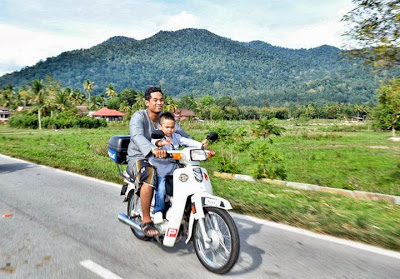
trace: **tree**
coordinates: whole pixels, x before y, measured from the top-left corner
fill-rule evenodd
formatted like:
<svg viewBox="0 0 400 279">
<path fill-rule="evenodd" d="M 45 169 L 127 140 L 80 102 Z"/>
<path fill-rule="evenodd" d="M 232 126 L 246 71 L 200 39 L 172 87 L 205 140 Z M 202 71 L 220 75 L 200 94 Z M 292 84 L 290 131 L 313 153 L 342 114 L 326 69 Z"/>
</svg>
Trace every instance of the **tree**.
<svg viewBox="0 0 400 279">
<path fill-rule="evenodd" d="M 166 96 L 165 103 L 166 104 L 165 107 L 165 111 L 171 112 L 174 113 L 175 111 L 178 107 L 178 106 L 174 99 L 170 96 Z"/>
<path fill-rule="evenodd" d="M 67 88 L 63 91 L 61 91 L 57 92 L 55 99 L 55 104 L 57 109 L 63 111 L 68 109 L 72 107 L 70 100 L 69 102 L 69 97 L 71 90 L 70 88 Z"/>
<path fill-rule="evenodd" d="M 15 92 L 14 90 L 14 86 L 10 84 L 8 84 L 3 88 L 1 92 L 0 97 L 1 102 L 0 105 L 5 107 L 9 107 L 13 104 Z"/>
<path fill-rule="evenodd" d="M 41 131 L 41 113 L 42 107 L 44 103 L 46 96 L 46 92 L 43 81 L 41 80 L 34 80 L 32 84 L 30 86 L 30 90 L 34 96 L 34 103 L 36 106 L 38 110 L 38 126 Z"/>
<path fill-rule="evenodd" d="M 386 84 L 382 84 L 380 89 L 378 90 L 379 94 L 378 100 L 379 102 L 377 109 L 376 108 L 377 114 L 377 118 L 380 128 L 386 129 L 391 127 L 393 137 L 396 137 L 395 133 L 396 127 L 400 121 L 400 77 Z"/>
<path fill-rule="evenodd" d="M 185 95 L 183 96 L 182 96 L 178 104 L 179 108 L 182 108 L 194 111 L 197 109 L 197 105 L 196 100 L 195 100 L 193 95 Z"/>
<path fill-rule="evenodd" d="M 110 82 L 106 88 L 106 93 L 111 99 L 116 97 L 117 95 L 117 91 L 115 89 L 114 85 L 111 83 Z"/>
<path fill-rule="evenodd" d="M 352 0 L 358 6 L 352 10 L 341 19 L 348 25 L 348 31 L 344 33 L 344 36 L 350 39 L 344 47 L 354 50 L 347 51 L 352 56 L 362 58 L 367 64 L 371 64 L 377 68 L 383 69 L 394 66 L 400 66 L 399 46 L 400 40 L 400 0 Z M 354 49 L 353 44 L 356 43 L 357 47 Z"/>
<path fill-rule="evenodd" d="M 137 93 L 133 88 L 126 88 L 122 90 L 119 96 L 121 103 L 125 102 L 130 106 L 132 106 L 135 102 L 135 100 Z"/>
<path fill-rule="evenodd" d="M 90 94 L 94 87 L 94 82 L 93 82 L 88 79 L 86 79 L 83 83 L 83 87 L 86 92 L 87 92 L 88 96 L 88 107 L 90 107 L 90 101 L 91 97 Z"/>
<path fill-rule="evenodd" d="M 135 101 L 135 102 L 133 106 L 132 107 L 133 111 L 135 111 L 146 108 L 145 101 L 144 93 L 143 92 L 139 92 L 136 94 Z"/>
<path fill-rule="evenodd" d="M 83 104 L 85 99 L 85 95 L 78 89 L 73 89 L 75 90 L 70 91 L 69 97 L 68 97 L 71 102 L 76 106 L 78 105 L 82 105 Z"/>
</svg>

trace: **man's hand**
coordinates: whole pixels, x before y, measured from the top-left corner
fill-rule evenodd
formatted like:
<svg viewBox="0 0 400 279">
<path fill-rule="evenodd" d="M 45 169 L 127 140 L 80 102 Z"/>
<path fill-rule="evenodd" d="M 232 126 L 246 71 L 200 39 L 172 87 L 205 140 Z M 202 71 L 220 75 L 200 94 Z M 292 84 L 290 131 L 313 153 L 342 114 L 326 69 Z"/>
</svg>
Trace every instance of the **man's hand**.
<svg viewBox="0 0 400 279">
<path fill-rule="evenodd" d="M 204 139 L 201 143 L 203 148 L 205 148 L 208 144 L 208 140 L 206 139 Z"/>
<path fill-rule="evenodd" d="M 156 148 L 152 149 L 152 151 L 153 155 L 157 158 L 165 158 L 167 153 L 166 154 L 166 150 Z"/>
</svg>

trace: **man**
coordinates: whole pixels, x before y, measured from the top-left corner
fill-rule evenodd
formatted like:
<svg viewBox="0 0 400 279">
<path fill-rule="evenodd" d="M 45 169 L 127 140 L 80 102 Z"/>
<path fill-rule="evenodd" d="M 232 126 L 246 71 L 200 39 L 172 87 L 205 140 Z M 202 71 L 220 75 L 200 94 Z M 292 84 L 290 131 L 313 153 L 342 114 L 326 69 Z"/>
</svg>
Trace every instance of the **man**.
<svg viewBox="0 0 400 279">
<path fill-rule="evenodd" d="M 151 133 L 158 127 L 160 114 L 163 110 L 164 102 L 163 95 L 161 89 L 157 87 L 150 87 L 145 92 L 145 104 L 148 109 L 136 111 L 132 116 L 129 125 L 131 138 L 128 148 L 128 173 L 135 177 L 140 187 L 140 192 L 143 222 L 143 231 L 147 236 L 152 237 L 158 235 L 158 231 L 152 222 L 150 216 L 150 207 L 155 187 L 157 185 L 155 168 L 149 164 L 148 159 L 152 154 L 157 158 L 166 157 L 166 151 L 155 147 L 151 142 Z M 177 123 L 176 132 L 185 137 L 189 137 Z"/>
</svg>

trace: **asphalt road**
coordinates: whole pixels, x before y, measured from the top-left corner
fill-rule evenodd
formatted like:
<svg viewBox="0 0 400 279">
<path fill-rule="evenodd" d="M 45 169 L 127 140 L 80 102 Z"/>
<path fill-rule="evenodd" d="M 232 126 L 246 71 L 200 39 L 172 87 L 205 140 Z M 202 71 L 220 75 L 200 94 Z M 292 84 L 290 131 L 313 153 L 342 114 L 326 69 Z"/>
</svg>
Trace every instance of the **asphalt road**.
<svg viewBox="0 0 400 279">
<path fill-rule="evenodd" d="M 118 185 L 84 177 L 0 155 L 0 278 L 186 278 L 218 278 L 223 276 L 210 273 L 198 261 L 191 243 L 180 242 L 174 248 L 165 248 L 152 241 L 146 242 L 136 239 L 128 227 L 117 220 L 117 213 L 126 211 L 126 204 L 122 202 Z M 241 243 L 241 252 L 237 265 L 223 278 L 400 278 L 400 253 L 322 235 L 242 215 L 233 214 L 240 233 Z"/>
</svg>

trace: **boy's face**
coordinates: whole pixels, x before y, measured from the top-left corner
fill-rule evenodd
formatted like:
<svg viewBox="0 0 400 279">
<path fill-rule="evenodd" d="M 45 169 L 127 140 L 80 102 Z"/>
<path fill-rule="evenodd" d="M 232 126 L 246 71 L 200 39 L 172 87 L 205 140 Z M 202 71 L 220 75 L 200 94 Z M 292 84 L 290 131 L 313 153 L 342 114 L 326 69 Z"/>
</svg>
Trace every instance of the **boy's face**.
<svg viewBox="0 0 400 279">
<path fill-rule="evenodd" d="M 175 131 L 175 121 L 170 119 L 163 119 L 162 123 L 160 123 L 160 128 L 164 133 L 167 136 L 171 136 Z"/>
</svg>

